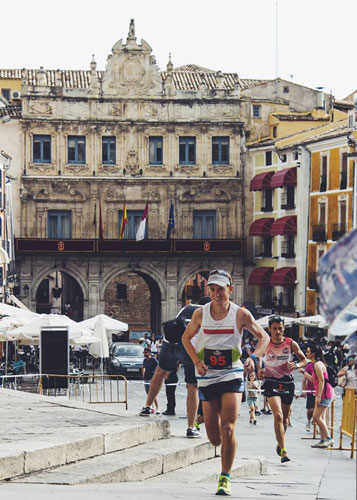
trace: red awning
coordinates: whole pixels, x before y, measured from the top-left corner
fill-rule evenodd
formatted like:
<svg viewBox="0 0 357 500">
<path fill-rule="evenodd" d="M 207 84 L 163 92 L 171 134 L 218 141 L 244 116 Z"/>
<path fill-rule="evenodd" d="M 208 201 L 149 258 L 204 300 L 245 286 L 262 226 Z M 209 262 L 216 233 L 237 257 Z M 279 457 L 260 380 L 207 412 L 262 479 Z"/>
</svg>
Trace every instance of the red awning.
<svg viewBox="0 0 357 500">
<path fill-rule="evenodd" d="M 274 218 L 262 218 L 255 220 L 251 225 L 249 231 L 249 236 L 270 236 L 271 227 L 273 222 L 274 222 Z"/>
<path fill-rule="evenodd" d="M 274 174 L 274 171 L 268 171 L 270 172 L 265 172 L 254 176 L 250 183 L 250 191 L 258 191 L 269 188 L 270 190 L 271 184 L 270 186 L 271 179 Z"/>
<path fill-rule="evenodd" d="M 291 216 L 286 216 L 279 218 L 275 220 L 271 227 L 271 231 L 270 232 L 271 236 L 282 235 L 297 234 L 297 215 Z"/>
<path fill-rule="evenodd" d="M 271 179 L 270 186 L 272 188 L 279 188 L 285 186 L 295 186 L 297 183 L 297 169 L 296 167 L 292 167 L 290 168 L 284 169 L 276 172 L 272 177 Z"/>
<path fill-rule="evenodd" d="M 296 267 L 281 267 L 283 268 L 278 268 L 272 275 L 270 281 L 270 285 L 275 286 L 281 286 L 285 287 L 290 286 L 295 286 L 296 276 Z"/>
<path fill-rule="evenodd" d="M 254 269 L 251 273 L 248 280 L 248 285 L 270 285 L 270 279 L 274 269 L 273 267 L 260 267 L 255 269 Z"/>
</svg>

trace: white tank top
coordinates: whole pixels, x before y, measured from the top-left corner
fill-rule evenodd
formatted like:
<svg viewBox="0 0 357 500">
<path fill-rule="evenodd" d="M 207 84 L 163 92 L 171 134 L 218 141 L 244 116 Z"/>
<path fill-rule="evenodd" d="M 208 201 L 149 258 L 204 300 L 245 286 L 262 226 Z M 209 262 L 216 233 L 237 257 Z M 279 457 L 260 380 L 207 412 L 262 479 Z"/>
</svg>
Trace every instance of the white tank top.
<svg viewBox="0 0 357 500">
<path fill-rule="evenodd" d="M 242 352 L 241 348 L 242 334 L 237 328 L 236 317 L 239 306 L 231 302 L 226 317 L 220 320 L 214 320 L 211 314 L 211 303 L 205 304 L 202 308 L 202 322 L 201 327 L 194 339 L 194 344 L 197 355 L 209 368 L 207 373 L 203 378 L 199 375 L 196 368 L 196 377 L 198 382 L 198 386 L 202 387 L 239 378 L 243 378 L 243 366 L 240 360 Z"/>
</svg>

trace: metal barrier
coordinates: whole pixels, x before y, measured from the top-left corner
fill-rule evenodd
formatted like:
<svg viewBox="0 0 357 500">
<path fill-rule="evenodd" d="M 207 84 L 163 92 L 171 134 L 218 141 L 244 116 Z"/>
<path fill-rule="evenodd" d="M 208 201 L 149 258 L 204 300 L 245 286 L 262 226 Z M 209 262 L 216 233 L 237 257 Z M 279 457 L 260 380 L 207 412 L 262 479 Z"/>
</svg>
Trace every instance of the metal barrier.
<svg viewBox="0 0 357 500">
<path fill-rule="evenodd" d="M 0 388 L 10 389 L 15 390 L 19 390 L 24 392 L 39 393 L 40 377 L 42 377 L 38 374 L 23 374 L 19 375 L 7 374 L 0 374 Z"/>
<path fill-rule="evenodd" d="M 70 375 L 64 375 L 48 374 L 41 377 L 40 388 L 40 394 L 44 394 L 56 396 L 65 395 L 70 399 L 79 400 L 92 404 L 98 404 L 121 403 L 125 404 L 126 409 L 128 409 L 128 381 L 123 375 L 94 375 L 90 374 Z M 66 389 L 59 387 L 63 384 L 58 383 L 58 379 L 67 379 L 68 381 Z M 120 387 L 120 382 L 124 382 L 124 399 L 119 399 L 123 391 Z M 49 389 L 43 386 L 49 385 Z"/>
<path fill-rule="evenodd" d="M 355 449 L 356 428 L 357 420 L 357 396 L 356 392 L 354 388 L 346 388 L 343 400 L 342 419 L 341 418 L 340 437 L 339 448 L 334 448 L 341 450 L 351 450 L 351 458 L 353 458 Z M 351 437 L 351 448 L 343 448 L 343 436 Z"/>
</svg>

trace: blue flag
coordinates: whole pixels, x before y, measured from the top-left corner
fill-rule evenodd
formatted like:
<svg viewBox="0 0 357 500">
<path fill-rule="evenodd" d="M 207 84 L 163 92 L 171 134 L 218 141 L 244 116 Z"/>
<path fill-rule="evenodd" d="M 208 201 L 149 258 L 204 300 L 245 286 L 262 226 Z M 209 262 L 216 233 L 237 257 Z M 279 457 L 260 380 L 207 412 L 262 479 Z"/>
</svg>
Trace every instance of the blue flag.
<svg viewBox="0 0 357 500">
<path fill-rule="evenodd" d="M 170 238 L 171 231 L 174 229 L 175 226 L 174 213 L 174 207 L 172 199 L 171 201 L 169 217 L 169 221 L 168 224 L 166 240 Z"/>
</svg>

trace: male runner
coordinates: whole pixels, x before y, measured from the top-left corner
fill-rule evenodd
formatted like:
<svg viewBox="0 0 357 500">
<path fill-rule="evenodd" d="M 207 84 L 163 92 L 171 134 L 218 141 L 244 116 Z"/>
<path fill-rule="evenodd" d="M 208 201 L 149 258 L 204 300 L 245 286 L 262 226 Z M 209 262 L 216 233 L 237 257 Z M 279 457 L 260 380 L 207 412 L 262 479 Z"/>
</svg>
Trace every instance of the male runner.
<svg viewBox="0 0 357 500">
<path fill-rule="evenodd" d="M 290 461 L 285 446 L 285 434 L 288 424 L 288 420 L 291 406 L 294 396 L 295 384 L 294 386 L 293 370 L 306 365 L 307 360 L 297 343 L 290 338 L 284 336 L 284 320 L 279 316 L 271 316 L 269 319 L 269 331 L 271 335 L 271 339 L 265 355 L 265 365 L 264 374 L 265 380 L 262 388 L 272 410 L 274 417 L 274 426 L 277 443 L 276 450 L 281 459 L 282 463 Z M 294 353 L 300 361 L 296 364 L 293 360 Z"/>
<path fill-rule="evenodd" d="M 211 443 L 215 446 L 221 446 L 221 456 L 222 470 L 218 484 L 217 495 L 231 495 L 230 474 L 236 450 L 235 427 L 244 388 L 243 373 L 243 366 L 240 359 L 242 353 L 241 346 L 243 328 L 247 328 L 258 340 L 255 356 L 262 356 L 269 342 L 269 338 L 267 334 L 256 322 L 248 310 L 244 309 L 233 303 L 229 299 L 233 291 L 232 281 L 229 273 L 223 270 L 214 270 L 209 274 L 208 283 L 209 294 L 211 302 L 196 310 L 182 338 L 183 345 L 195 365 L 200 397 L 202 401 L 204 419 L 207 435 Z"/>
</svg>

